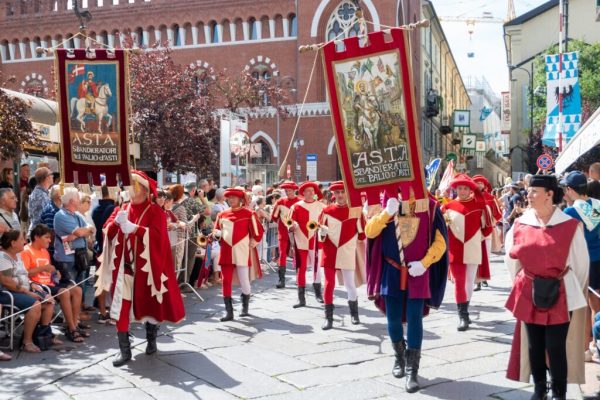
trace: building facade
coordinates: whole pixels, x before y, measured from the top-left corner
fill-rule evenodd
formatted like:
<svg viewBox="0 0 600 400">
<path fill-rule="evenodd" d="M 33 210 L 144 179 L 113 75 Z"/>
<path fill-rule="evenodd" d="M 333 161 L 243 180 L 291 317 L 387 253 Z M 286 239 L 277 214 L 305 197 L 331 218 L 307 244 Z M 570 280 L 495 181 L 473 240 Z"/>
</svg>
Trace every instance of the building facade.
<svg viewBox="0 0 600 400">
<path fill-rule="evenodd" d="M 183 64 L 195 63 L 208 70 L 246 71 L 275 81 L 293 92 L 292 105 L 300 103 L 307 89 L 315 53 L 299 54 L 298 47 L 304 44 L 320 43 L 337 36 L 350 26 L 349 37 L 357 34 L 355 6 L 352 0 L 225 0 L 217 2 L 209 0 L 83 0 L 82 7 L 92 12 L 93 18 L 88 25 L 88 36 L 111 47 L 120 47 L 121 32 L 132 32 L 140 48 L 168 39 L 176 62 Z M 43 97 L 50 96 L 53 91 L 52 57 L 35 53 L 36 47 L 82 47 L 82 41 L 74 35 L 78 30 L 78 22 L 71 8 L 71 0 L 47 0 L 27 1 L 5 0 L 0 3 L 0 70 L 5 76 L 16 76 L 15 89 Z M 248 131 L 252 141 L 261 145 L 260 155 L 240 162 L 240 168 L 247 168 L 249 181 L 256 178 L 269 182 L 276 178 L 277 163 L 285 163 L 291 166 L 293 176 L 302 181 L 306 177 L 307 155 L 317 159 L 317 180 L 330 181 L 339 177 L 330 113 L 326 95 L 325 76 L 318 60 L 296 137 L 304 144 L 293 149 L 285 159 L 296 121 L 295 117 L 281 118 L 273 112 L 248 121 Z M 395 26 L 420 20 L 422 11 L 420 0 L 362 0 L 361 5 L 370 30 L 379 30 L 382 25 Z M 421 105 L 421 52 L 412 50 L 413 79 L 417 102 Z M 448 72 L 448 77 L 438 83 L 443 94 L 454 84 L 459 75 Z M 411 49 L 421 49 L 421 32 L 411 32 Z M 142 162 L 138 167 L 151 168 Z"/>
</svg>

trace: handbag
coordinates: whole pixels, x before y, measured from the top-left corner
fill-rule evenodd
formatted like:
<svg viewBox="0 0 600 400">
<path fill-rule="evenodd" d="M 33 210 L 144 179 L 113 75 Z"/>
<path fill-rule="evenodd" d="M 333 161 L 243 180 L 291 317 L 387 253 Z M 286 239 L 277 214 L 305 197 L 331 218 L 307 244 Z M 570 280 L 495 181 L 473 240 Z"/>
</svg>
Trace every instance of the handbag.
<svg viewBox="0 0 600 400">
<path fill-rule="evenodd" d="M 51 327 L 48 325 L 44 325 L 38 324 L 35 329 L 33 335 L 33 342 L 40 350 L 45 351 L 49 349 L 52 345 L 52 341 L 54 336 Z"/>
<path fill-rule="evenodd" d="M 567 266 L 559 275 L 557 278 L 544 278 L 536 276 L 532 276 L 526 273 L 526 276 L 532 280 L 532 298 L 534 306 L 543 310 L 551 308 L 557 302 L 560 292 L 560 285 L 563 277 L 564 277 L 571 267 Z"/>
<path fill-rule="evenodd" d="M 86 247 L 80 248 L 75 248 L 74 259 L 74 267 L 77 272 L 85 272 L 89 268 L 90 260 L 88 256 L 87 244 Z M 76 214 L 75 217 L 80 228 L 82 227 L 79 217 Z"/>
</svg>

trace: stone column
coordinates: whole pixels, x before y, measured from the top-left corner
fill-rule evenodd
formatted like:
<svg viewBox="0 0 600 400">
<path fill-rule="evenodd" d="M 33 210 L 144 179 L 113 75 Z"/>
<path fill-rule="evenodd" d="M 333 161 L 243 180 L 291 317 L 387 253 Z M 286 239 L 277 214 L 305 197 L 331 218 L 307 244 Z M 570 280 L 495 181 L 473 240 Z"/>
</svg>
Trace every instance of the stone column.
<svg viewBox="0 0 600 400">
<path fill-rule="evenodd" d="M 175 46 L 174 37 L 174 30 L 171 28 L 167 28 L 167 34 L 168 40 L 171 46 L 173 47 Z"/>
<path fill-rule="evenodd" d="M 114 48 L 115 40 L 115 36 L 112 34 L 108 34 L 108 45 L 110 48 Z"/>
<path fill-rule="evenodd" d="M 237 29 L 235 22 L 230 22 L 229 26 L 230 34 L 231 41 L 234 42 L 236 41 L 236 37 Z"/>
<path fill-rule="evenodd" d="M 255 22 L 256 36 L 256 40 L 258 40 L 262 39 L 262 23 L 260 20 L 256 20 Z"/>
<path fill-rule="evenodd" d="M 31 58 L 37 58 L 38 56 L 36 52 L 37 43 L 33 40 L 29 42 L 30 46 L 31 54 Z"/>
<path fill-rule="evenodd" d="M 192 35 L 192 43 L 193 45 L 197 45 L 198 43 L 198 27 L 194 25 L 194 26 L 191 27 Z"/>
<path fill-rule="evenodd" d="M 223 42 L 223 27 L 220 23 L 216 25 L 216 29 L 218 34 L 218 42 Z M 214 38 L 213 39 L 214 41 Z"/>
<path fill-rule="evenodd" d="M 74 40 L 74 47 L 76 48 L 80 48 L 81 46 L 81 41 L 80 37 L 75 37 Z"/>
<path fill-rule="evenodd" d="M 3 45 L 5 44 L 0 44 L 0 60 L 3 62 L 7 61 L 7 46 Z"/>
<path fill-rule="evenodd" d="M 275 38 L 276 31 L 275 26 L 275 20 L 271 19 L 269 19 L 269 24 L 270 38 Z"/>
<path fill-rule="evenodd" d="M 243 21 L 242 23 L 243 29 L 243 40 L 246 41 L 250 40 L 249 29 L 249 25 L 247 21 Z"/>
<path fill-rule="evenodd" d="M 285 37 L 289 37 L 290 32 L 289 27 L 289 23 L 290 23 L 287 17 L 286 17 L 282 19 L 283 29 L 283 36 Z"/>
<path fill-rule="evenodd" d="M 49 44 L 46 40 L 41 40 L 41 47 L 44 48 L 48 48 Z M 43 53 L 41 57 L 45 57 L 43 58 L 49 57 L 47 53 Z"/>
<path fill-rule="evenodd" d="M 10 43 L 8 44 L 9 52 L 9 59 L 11 60 L 15 60 L 16 54 L 16 47 L 15 43 Z"/>
<path fill-rule="evenodd" d="M 21 59 L 25 59 L 26 57 L 26 46 L 24 42 L 20 41 L 19 40 L 19 45 L 20 57 Z"/>
<path fill-rule="evenodd" d="M 187 30 L 185 27 L 181 26 L 180 28 L 179 26 L 179 34 L 181 46 L 186 46 L 187 34 Z"/>
<path fill-rule="evenodd" d="M 160 28 L 155 28 L 155 39 L 157 43 L 160 43 L 162 39 L 162 37 L 161 39 L 162 34 L 160 30 Z"/>
<path fill-rule="evenodd" d="M 212 39 L 212 34 L 211 29 L 209 25 L 204 25 L 204 27 L 205 43 L 208 44 L 212 43 L 213 37 Z"/>
</svg>

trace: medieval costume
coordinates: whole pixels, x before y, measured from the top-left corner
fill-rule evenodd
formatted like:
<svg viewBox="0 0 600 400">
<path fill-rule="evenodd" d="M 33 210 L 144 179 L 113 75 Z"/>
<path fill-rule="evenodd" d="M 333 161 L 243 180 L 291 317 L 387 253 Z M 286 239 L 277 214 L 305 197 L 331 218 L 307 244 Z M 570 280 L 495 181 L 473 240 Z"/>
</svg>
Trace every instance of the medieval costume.
<svg viewBox="0 0 600 400">
<path fill-rule="evenodd" d="M 304 182 L 299 188 L 299 193 L 303 195 L 304 199 L 294 204 L 290 210 L 289 217 L 293 222 L 290 228 L 294 235 L 296 274 L 297 272 L 298 302 L 293 308 L 305 307 L 306 303 L 305 295 L 306 277 L 306 273 L 309 265 L 313 268 L 313 286 L 317 301 L 323 302 L 321 287 L 321 272 L 316 261 L 317 242 L 316 233 L 318 225 L 318 219 L 322 211 L 326 207 L 323 203 L 314 199 L 313 193 L 322 196 L 316 183 L 312 182 Z"/>
<path fill-rule="evenodd" d="M 350 311 L 352 324 L 359 324 L 358 305 L 355 274 L 362 275 L 360 265 L 357 270 L 357 260 L 364 260 L 365 252 L 364 234 L 365 218 L 362 212 L 362 207 L 349 207 L 346 202 L 345 197 L 336 196 L 336 203 L 329 206 L 324 209 L 319 219 L 319 227 L 318 232 L 319 240 L 322 244 L 322 251 L 321 266 L 324 271 L 324 288 L 325 322 L 321 329 L 327 330 L 332 328 L 334 306 L 333 302 L 336 274 L 340 273 L 348 295 L 348 303 Z M 344 191 L 344 184 L 341 180 L 330 184 L 329 191 L 340 193 Z"/>
<path fill-rule="evenodd" d="M 496 222 L 502 219 L 502 214 L 496 199 L 491 193 L 492 188 L 490 182 L 483 175 L 475 175 L 472 179 L 477 185 L 478 183 L 485 204 L 488 215 L 491 216 L 491 223 L 482 229 L 482 263 L 478 266 L 477 275 L 477 288 L 474 290 L 480 290 L 482 281 L 487 287 L 487 282 L 491 277 L 490 263 L 492 244 L 492 236 Z"/>
<path fill-rule="evenodd" d="M 276 288 L 285 288 L 285 278 L 287 259 L 288 254 L 290 254 L 293 244 L 290 240 L 291 233 L 288 230 L 288 217 L 291 207 L 301 199 L 292 191 L 298 190 L 298 186 L 293 181 L 287 181 L 280 185 L 281 189 L 286 190 L 286 193 L 291 194 L 286 197 L 279 199 L 275 204 L 272 211 L 271 220 L 277 223 L 278 231 L 279 258 L 278 263 L 278 273 L 279 281 Z"/>
<path fill-rule="evenodd" d="M 412 393 L 419 390 L 418 373 L 423 335 L 423 316 L 428 313 L 429 308 L 438 308 L 442 302 L 446 284 L 448 268 L 447 257 L 446 226 L 437 201 L 432 198 L 416 200 L 416 205 L 411 201 L 403 202 L 402 208 L 403 214 L 397 215 L 400 203 L 394 198 L 387 200 L 385 210 L 368 221 L 365 228 L 366 237 L 373 240 L 369 240 L 367 272 L 367 287 L 369 298 L 375 300 L 378 307 L 386 313 L 389 333 L 396 357 L 392 373 L 394 377 L 400 378 L 408 374 L 406 385 L 407 392 Z M 407 341 L 404 340 L 403 321 L 407 322 Z"/>
<path fill-rule="evenodd" d="M 583 384 L 584 380 L 585 309 L 587 305 L 585 296 L 589 269 L 589 256 L 581 224 L 550 204 L 550 213 L 546 225 L 540 220 L 534 208 L 529 208 L 518 218 L 506 237 L 506 264 L 513 279 L 513 288 L 505 305 L 517 319 L 507 374 L 508 379 L 528 382 L 532 374 L 535 385 L 535 393 L 531 399 L 545 399 L 547 394 L 546 371 L 548 362 L 552 380 L 552 399 L 566 399 L 567 382 Z M 535 175 L 530 182 L 530 190 L 543 188 L 554 192 L 553 204 L 560 202 L 556 194 L 559 190 L 555 176 Z"/>
<path fill-rule="evenodd" d="M 166 215 L 161 208 L 150 200 L 150 194 L 156 196 L 156 183 L 143 172 L 133 170 L 132 177 L 135 192 L 146 189 L 148 195 L 144 201 L 137 204 L 133 202 L 120 207 L 116 207 L 104 226 L 104 243 L 98 275 L 96 295 L 110 290 L 113 298 L 109 316 L 117 321 L 117 325 L 120 353 L 113 363 L 116 366 L 121 366 L 131 359 L 131 352 L 129 338 L 129 326 L 131 318 L 145 323 L 147 341 L 146 354 L 151 354 L 157 351 L 156 344 L 159 323 L 166 321 L 177 323 L 185 317 L 184 307 L 177 281 L 167 231 Z"/>
<path fill-rule="evenodd" d="M 488 226 L 487 214 L 484 201 L 481 199 L 478 187 L 472 179 L 466 175 L 460 173 L 451 182 L 451 188 L 461 187 L 471 191 L 471 195 L 463 199 L 459 197 L 443 206 L 443 210 L 448 224 L 450 270 L 451 276 L 455 284 L 455 296 L 459 317 L 459 324 L 457 328 L 461 332 L 467 330 L 470 322 L 468 309 L 471 297 L 473 293 L 478 267 L 482 262 L 482 229 Z"/>
<path fill-rule="evenodd" d="M 237 197 L 240 203 L 238 207 L 232 207 L 218 214 L 212 235 L 214 239 L 219 240 L 220 250 L 218 263 L 221 267 L 222 279 L 222 289 L 226 311 L 226 315 L 219 320 L 223 322 L 233 320 L 232 287 L 234 283 L 241 285 L 242 295 L 242 308 L 241 317 L 249 316 L 249 304 L 251 289 L 250 282 L 256 278 L 262 278 L 262 273 L 256 248 L 262 239 L 264 229 L 255 212 L 244 206 L 245 193 L 242 188 L 232 188 L 225 191 L 224 196 L 228 198 Z"/>
</svg>

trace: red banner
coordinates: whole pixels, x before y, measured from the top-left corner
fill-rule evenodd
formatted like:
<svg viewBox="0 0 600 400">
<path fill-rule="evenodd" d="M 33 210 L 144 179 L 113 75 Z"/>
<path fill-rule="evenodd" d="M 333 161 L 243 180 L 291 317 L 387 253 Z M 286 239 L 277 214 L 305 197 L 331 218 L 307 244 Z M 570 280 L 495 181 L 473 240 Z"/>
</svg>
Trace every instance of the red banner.
<svg viewBox="0 0 600 400">
<path fill-rule="evenodd" d="M 61 135 L 61 176 L 64 183 L 94 184 L 98 187 L 101 183 L 101 175 L 105 175 L 107 186 L 116 186 L 119 177 L 125 186 L 130 185 L 128 135 L 129 129 L 128 54 L 122 50 L 111 51 L 100 49 L 89 51 L 82 49 L 56 49 L 55 68 Z"/>
<path fill-rule="evenodd" d="M 361 206 L 361 192 L 366 192 L 370 205 L 383 190 L 395 197 L 399 189 L 404 200 L 408 200 L 412 191 L 416 200 L 427 198 L 414 95 L 408 36 L 408 31 L 393 28 L 387 38 L 383 31 L 368 34 L 368 44 L 363 47 L 359 46 L 359 37 L 352 37 L 344 40 L 345 49 L 338 51 L 339 44 L 333 42 L 323 47 L 324 65 L 336 139 L 336 145 L 343 175 L 348 191 L 351 206 Z"/>
</svg>

